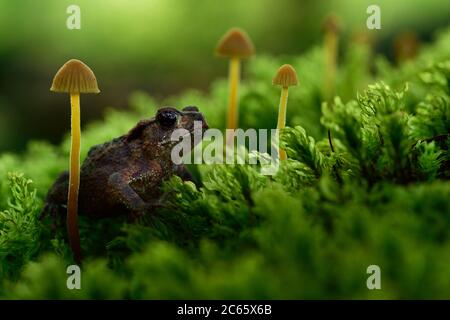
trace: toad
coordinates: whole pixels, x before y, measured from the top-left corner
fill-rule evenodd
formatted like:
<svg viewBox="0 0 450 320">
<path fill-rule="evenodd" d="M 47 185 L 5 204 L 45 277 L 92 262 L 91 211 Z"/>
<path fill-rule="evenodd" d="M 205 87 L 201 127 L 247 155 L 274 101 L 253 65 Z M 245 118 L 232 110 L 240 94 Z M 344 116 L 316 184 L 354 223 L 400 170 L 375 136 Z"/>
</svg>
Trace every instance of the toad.
<svg viewBox="0 0 450 320">
<path fill-rule="evenodd" d="M 82 165 L 80 172 L 80 187 L 78 201 L 78 208 L 79 214 L 94 218 L 125 216 L 133 220 L 147 212 L 151 212 L 158 205 L 161 194 L 160 187 L 163 181 L 174 175 L 178 175 L 185 180 L 191 180 L 191 175 L 183 164 L 176 164 L 171 158 L 171 150 L 178 142 L 171 139 L 172 133 L 178 129 L 183 129 L 188 135 L 201 134 L 208 128 L 203 115 L 199 112 L 197 107 L 189 106 L 180 111 L 171 107 L 165 107 L 158 110 L 154 118 L 141 121 L 126 134 L 103 144 L 92 147 Z M 66 213 L 69 180 L 69 172 L 63 172 L 58 178 L 48 193 L 42 215 L 50 214 L 53 218 Z M 194 126 L 196 121 L 201 125 Z M 190 139 L 194 141 L 201 139 Z"/>
</svg>

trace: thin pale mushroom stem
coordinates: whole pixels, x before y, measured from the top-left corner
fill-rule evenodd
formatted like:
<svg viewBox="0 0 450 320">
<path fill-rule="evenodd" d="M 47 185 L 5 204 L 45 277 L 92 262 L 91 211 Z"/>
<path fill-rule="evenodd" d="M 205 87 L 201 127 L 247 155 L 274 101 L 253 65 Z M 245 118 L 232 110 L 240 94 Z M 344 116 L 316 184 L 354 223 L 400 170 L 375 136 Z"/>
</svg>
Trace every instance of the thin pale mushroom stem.
<svg viewBox="0 0 450 320">
<path fill-rule="evenodd" d="M 325 95 L 327 102 L 331 102 L 335 93 L 335 88 L 336 66 L 337 54 L 338 38 L 337 33 L 333 31 L 328 31 L 325 35 L 326 66 L 325 87 Z"/>
<path fill-rule="evenodd" d="M 288 99 L 288 87 L 282 87 L 280 99 L 279 108 L 277 127 L 278 129 L 282 129 L 285 128 L 286 120 L 287 101 Z M 284 149 L 279 148 L 279 154 L 280 160 L 285 160 L 287 159 L 287 155 Z"/>
<path fill-rule="evenodd" d="M 239 57 L 233 57 L 230 59 L 229 70 L 229 83 L 230 87 L 229 96 L 228 112 L 227 121 L 227 129 L 236 129 L 238 125 L 238 89 L 240 78 L 240 65 L 241 63 Z M 230 134 L 227 137 L 227 145 L 231 145 L 233 142 L 233 136 Z M 232 133 L 231 130 L 229 133 Z"/>
<path fill-rule="evenodd" d="M 70 93 L 71 109 L 71 141 L 70 164 L 70 170 L 69 185 L 67 211 L 68 209 L 67 220 L 67 226 L 69 242 L 73 252 L 76 262 L 80 264 L 82 259 L 81 254 L 80 239 L 78 225 L 78 197 L 80 181 L 80 146 L 81 142 L 80 113 L 80 93 Z"/>
<path fill-rule="evenodd" d="M 336 65 L 337 58 L 338 38 L 337 32 L 330 30 L 326 32 L 325 37 L 326 64 L 325 87 L 325 98 L 327 103 L 331 104 L 335 91 Z M 334 152 L 334 146 L 333 146 L 331 130 L 327 129 L 329 144 L 332 152 Z"/>
</svg>

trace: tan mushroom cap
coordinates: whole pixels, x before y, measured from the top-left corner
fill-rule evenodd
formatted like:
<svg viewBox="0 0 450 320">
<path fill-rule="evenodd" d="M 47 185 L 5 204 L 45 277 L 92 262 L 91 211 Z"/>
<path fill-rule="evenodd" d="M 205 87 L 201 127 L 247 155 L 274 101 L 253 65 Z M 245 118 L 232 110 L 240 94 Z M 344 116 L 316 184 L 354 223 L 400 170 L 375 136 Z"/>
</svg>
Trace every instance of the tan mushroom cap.
<svg viewBox="0 0 450 320">
<path fill-rule="evenodd" d="M 335 14 L 331 14 L 327 16 L 324 21 L 323 26 L 324 31 L 328 32 L 339 33 L 341 30 L 341 22 L 339 17 Z"/>
<path fill-rule="evenodd" d="M 95 76 L 92 70 L 85 64 L 81 61 L 76 59 L 71 59 L 62 66 L 58 71 L 54 77 L 50 90 L 55 92 L 78 93 L 99 93 L 100 91 L 98 87 L 97 81 Z"/>
<path fill-rule="evenodd" d="M 246 32 L 238 28 L 232 28 L 226 32 L 219 42 L 216 48 L 216 53 L 221 56 L 228 57 L 247 58 L 253 55 L 255 51 L 253 44 Z"/>
<path fill-rule="evenodd" d="M 284 64 L 278 69 L 277 73 L 273 79 L 272 82 L 273 85 L 279 85 L 283 87 L 285 87 L 294 86 L 298 84 L 298 81 L 296 72 L 294 68 L 289 64 Z"/>
<path fill-rule="evenodd" d="M 394 48 L 397 58 L 406 58 L 406 59 L 414 57 L 417 53 L 419 49 L 420 45 L 416 34 L 412 32 L 408 31 L 400 34 L 394 39 Z"/>
</svg>

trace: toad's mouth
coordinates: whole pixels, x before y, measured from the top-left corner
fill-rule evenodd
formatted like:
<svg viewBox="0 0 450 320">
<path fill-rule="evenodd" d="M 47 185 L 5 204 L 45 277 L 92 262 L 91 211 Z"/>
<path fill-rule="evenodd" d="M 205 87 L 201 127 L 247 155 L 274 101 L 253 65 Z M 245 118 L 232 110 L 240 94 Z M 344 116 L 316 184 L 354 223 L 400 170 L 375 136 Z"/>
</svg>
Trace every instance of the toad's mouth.
<svg viewBox="0 0 450 320">
<path fill-rule="evenodd" d="M 176 144 L 183 141 L 187 139 L 191 140 L 191 137 L 194 137 L 194 142 L 195 141 L 200 141 L 203 139 L 205 131 L 209 128 L 207 124 L 200 127 L 193 128 L 186 133 L 181 135 L 177 135 L 175 139 L 173 136 L 173 133 L 162 141 L 161 140 L 160 145 Z"/>
</svg>

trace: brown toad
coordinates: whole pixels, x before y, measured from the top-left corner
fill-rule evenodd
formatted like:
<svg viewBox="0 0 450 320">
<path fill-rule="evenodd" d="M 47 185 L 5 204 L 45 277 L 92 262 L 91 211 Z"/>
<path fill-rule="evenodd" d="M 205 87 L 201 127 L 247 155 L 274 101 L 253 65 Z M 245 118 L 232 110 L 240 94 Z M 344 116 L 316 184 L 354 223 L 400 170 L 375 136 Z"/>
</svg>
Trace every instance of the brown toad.
<svg viewBox="0 0 450 320">
<path fill-rule="evenodd" d="M 196 107 L 185 107 L 182 111 L 169 107 L 165 107 L 158 110 L 154 118 L 141 121 L 126 134 L 111 141 L 91 148 L 80 170 L 80 186 L 78 202 L 78 208 L 79 214 L 94 218 L 109 217 L 125 215 L 133 219 L 151 210 L 156 206 L 161 195 L 160 188 L 162 181 L 176 174 L 186 180 L 190 180 L 190 175 L 183 164 L 175 164 L 170 157 L 173 146 L 179 141 L 172 141 L 171 136 L 176 129 L 186 129 L 191 138 L 195 134 L 202 134 L 207 127 L 205 119 Z M 46 203 L 43 210 L 43 214 L 49 214 L 55 217 L 59 214 L 66 212 L 69 178 L 68 171 L 60 175 L 47 195 Z M 194 121 L 198 121 L 199 126 L 194 127 Z"/>
</svg>

